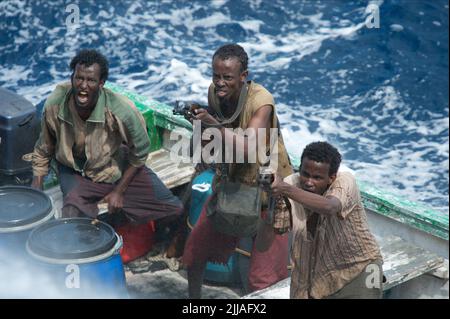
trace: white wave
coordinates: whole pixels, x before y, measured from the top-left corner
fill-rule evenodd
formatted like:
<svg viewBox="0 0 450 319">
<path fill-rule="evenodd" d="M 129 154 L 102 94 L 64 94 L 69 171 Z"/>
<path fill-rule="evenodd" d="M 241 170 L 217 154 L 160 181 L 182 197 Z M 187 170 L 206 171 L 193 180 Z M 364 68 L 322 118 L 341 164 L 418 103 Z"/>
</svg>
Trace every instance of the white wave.
<svg viewBox="0 0 450 319">
<path fill-rule="evenodd" d="M 81 288 L 66 288 L 65 283 L 64 268 L 50 268 L 55 265 L 44 266 L 43 264 L 34 263 L 30 258 L 18 258 L 0 251 L 0 283 L 0 299 L 62 299 L 85 298 L 93 299 L 108 298 L 117 298 L 116 296 L 112 296 L 110 292 L 106 291 L 100 293 L 97 289 L 96 293 Z M 67 272 L 67 277 L 71 274 Z"/>
<path fill-rule="evenodd" d="M 390 84 L 369 90 L 364 94 L 338 99 L 340 105 L 349 105 L 353 108 L 360 108 L 363 103 L 371 102 L 371 106 L 369 116 L 351 114 L 340 110 L 339 106 L 325 109 L 319 105 L 301 106 L 278 105 L 280 121 L 283 127 L 286 145 L 296 156 L 300 156 L 302 150 L 308 143 L 319 140 L 327 140 L 336 146 L 343 155 L 345 164 L 354 170 L 360 180 L 383 186 L 384 189 L 414 200 L 423 201 L 440 198 L 445 202 L 447 198 L 438 187 L 437 180 L 445 187 L 448 183 L 448 175 L 445 174 L 442 181 L 442 172 L 448 171 L 449 153 L 448 136 L 443 143 L 434 141 L 436 137 L 449 129 L 449 119 L 434 113 L 434 119 L 430 121 L 415 120 L 405 119 L 412 110 L 410 106 L 404 102 L 399 93 Z M 362 151 L 359 147 L 367 148 L 364 153 L 371 155 L 370 162 L 346 159 L 346 153 L 353 150 Z M 401 142 L 390 146 L 385 141 L 385 136 L 397 136 Z M 422 137 L 411 140 L 404 134 L 414 134 Z M 439 211 L 448 212 L 448 207 L 435 206 Z M 339 77 L 345 77 L 345 72 L 338 72 Z M 313 122 L 317 124 L 314 130 L 310 129 Z M 388 120 L 386 125 L 379 124 Z M 432 153 L 433 160 L 429 159 Z"/>
<path fill-rule="evenodd" d="M 217 9 L 225 5 L 228 1 L 229 0 L 215 0 L 211 1 L 211 3 L 212 7 Z"/>
<path fill-rule="evenodd" d="M 0 12 L 2 12 L 2 16 L 7 17 L 16 17 L 19 11 L 21 15 L 26 16 L 31 16 L 32 14 L 31 7 L 27 6 L 26 2 L 18 0 L 11 0 L 9 1 L 1 1 L 0 4 Z"/>
<path fill-rule="evenodd" d="M 404 27 L 402 25 L 396 24 L 391 24 L 390 27 L 391 30 L 396 32 L 400 32 L 404 30 Z"/>
<path fill-rule="evenodd" d="M 260 27 L 265 23 L 259 20 L 243 20 L 245 21 L 240 21 L 238 22 L 239 24 L 243 29 L 252 31 L 256 33 L 259 33 L 260 31 Z"/>
<path fill-rule="evenodd" d="M 288 67 L 292 61 L 300 61 L 305 57 L 313 54 L 319 51 L 324 41 L 329 40 L 333 40 L 341 37 L 347 40 L 351 40 L 358 30 L 366 26 L 364 22 L 347 27 L 338 28 L 324 27 L 319 28 L 304 34 L 300 34 L 292 31 L 287 33 L 281 38 L 277 35 L 264 34 L 260 33 L 256 34 L 256 40 L 239 42 L 252 58 L 253 64 L 256 72 L 262 70 L 268 66 L 275 69 Z M 320 20 L 321 14 L 306 17 L 315 25 L 329 25 L 328 21 L 324 21 Z M 266 60 L 269 55 L 278 57 L 268 63 Z"/>
<path fill-rule="evenodd" d="M 193 8 L 189 8 L 175 9 L 171 11 L 171 14 L 161 13 L 163 14 L 155 14 L 154 17 L 157 20 L 170 22 L 170 24 L 175 26 L 179 25 L 183 25 L 188 29 L 187 34 L 192 36 L 194 29 L 199 28 L 211 28 L 215 27 L 220 24 L 224 23 L 228 23 L 231 21 L 229 17 L 220 12 L 215 12 L 211 15 L 207 17 L 203 18 L 197 19 L 193 17 L 193 13 L 197 7 Z"/>
<path fill-rule="evenodd" d="M 307 15 L 283 3 L 277 6 L 288 18 L 280 26 L 280 32 L 265 31 L 271 27 L 264 15 L 250 14 L 238 21 L 230 12 L 231 2 L 222 1 L 181 5 L 169 1 L 163 6 L 142 1 L 131 2 L 122 14 L 116 13 L 114 5 L 99 5 L 99 10 L 88 14 L 82 11 L 79 29 L 67 29 L 64 24 L 66 12 L 56 10 L 55 20 L 60 21 L 47 28 L 39 15 L 34 15 L 28 2 L 11 0 L 0 2 L 0 16 L 5 17 L 19 16 L 21 32 L 13 31 L 14 26 L 0 25 L 17 36 L 6 49 L 20 56 L 20 46 L 41 41 L 47 46 L 35 54 L 27 66 L 14 63 L 0 66 L 0 82 L 36 103 L 49 94 L 58 81 L 69 80 L 70 72 L 67 66 L 72 57 L 81 47 L 96 46 L 107 56 L 113 58 L 110 69 L 110 80 L 150 98 L 164 102 L 172 102 L 177 99 L 194 100 L 205 103 L 207 90 L 211 80 L 211 58 L 216 46 L 235 40 L 217 31 L 222 24 L 231 27 L 238 25 L 246 32 L 236 40 L 249 52 L 251 77 L 259 82 L 262 73 L 273 76 L 276 80 L 262 78 L 260 82 L 270 90 L 274 80 L 279 88 L 274 93 L 279 111 L 287 148 L 299 156 L 308 143 L 319 140 L 329 140 L 344 154 L 344 163 L 356 171 L 361 178 L 366 178 L 415 199 L 437 198 L 442 202 L 448 202 L 448 175 L 441 172 L 448 172 L 448 138 L 440 138 L 449 130 L 448 111 L 438 114 L 413 109 L 396 86 L 399 75 L 365 92 L 354 94 L 346 92 L 327 105 L 307 105 L 283 98 L 292 88 L 291 78 L 278 75 L 308 57 L 319 75 L 330 79 L 330 91 L 338 96 L 343 88 L 350 86 L 359 69 L 344 66 L 332 71 L 321 65 L 322 60 L 335 54 L 334 49 L 323 50 L 323 43 L 353 41 L 361 34 L 360 30 L 365 27 L 366 9 L 371 3 L 382 6 L 384 1 L 371 1 L 354 10 L 361 18 L 356 20 L 345 13 L 334 19 L 326 19 L 321 11 Z M 44 70 L 49 78 L 35 86 L 35 68 L 43 61 L 51 62 Z M 260 0 L 246 2 L 257 14 L 266 3 Z M 365 155 L 365 160 L 348 160 L 345 155 L 354 153 Z M 308 74 L 299 74 L 298 78 L 309 84 L 316 80 Z M 376 72 L 376 63 L 369 60 L 366 66 L 368 72 Z M 397 142 L 387 141 L 394 137 Z M 206 10 L 207 15 L 199 14 Z M 431 120 L 419 120 L 424 117 Z"/>
</svg>

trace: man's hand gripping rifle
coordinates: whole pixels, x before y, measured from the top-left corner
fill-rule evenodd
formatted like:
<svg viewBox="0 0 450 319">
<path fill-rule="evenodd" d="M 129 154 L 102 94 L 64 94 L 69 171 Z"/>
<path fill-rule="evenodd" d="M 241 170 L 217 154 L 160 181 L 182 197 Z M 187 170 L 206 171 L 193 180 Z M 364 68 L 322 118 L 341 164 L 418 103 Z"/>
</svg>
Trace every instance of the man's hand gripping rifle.
<svg viewBox="0 0 450 319">
<path fill-rule="evenodd" d="M 194 102 L 176 101 L 175 105 L 173 109 L 173 114 L 176 115 L 183 115 L 187 120 L 191 121 L 194 115 L 193 112 L 196 109 L 202 108 L 206 108 L 206 106 L 201 105 L 198 103 Z"/>
<path fill-rule="evenodd" d="M 258 184 L 261 189 L 267 193 L 268 197 L 268 206 L 266 222 L 269 224 L 272 224 L 274 220 L 275 200 L 275 199 L 272 195 L 272 193 L 271 186 L 274 181 L 274 174 L 271 169 L 267 166 L 261 166 L 260 169 L 258 176 Z"/>
</svg>

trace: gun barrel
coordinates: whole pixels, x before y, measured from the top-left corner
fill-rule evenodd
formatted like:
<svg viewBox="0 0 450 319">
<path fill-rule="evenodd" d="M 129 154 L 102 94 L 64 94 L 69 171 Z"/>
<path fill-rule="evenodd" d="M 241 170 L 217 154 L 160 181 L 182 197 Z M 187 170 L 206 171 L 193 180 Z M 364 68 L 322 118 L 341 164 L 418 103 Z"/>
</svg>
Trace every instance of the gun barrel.
<svg viewBox="0 0 450 319">
<path fill-rule="evenodd" d="M 272 192 L 268 192 L 268 202 L 267 219 L 267 223 L 272 224 L 273 224 L 274 218 L 275 204 L 275 200 L 272 195 Z"/>
</svg>

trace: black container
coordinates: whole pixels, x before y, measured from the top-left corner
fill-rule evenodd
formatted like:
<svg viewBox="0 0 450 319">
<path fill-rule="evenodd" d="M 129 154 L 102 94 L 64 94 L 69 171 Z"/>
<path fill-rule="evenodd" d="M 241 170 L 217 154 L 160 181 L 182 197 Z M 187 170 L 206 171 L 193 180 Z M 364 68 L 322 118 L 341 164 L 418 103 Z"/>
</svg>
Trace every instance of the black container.
<svg viewBox="0 0 450 319">
<path fill-rule="evenodd" d="M 29 171 L 12 175 L 0 174 L 0 187 L 3 186 L 7 185 L 20 186 L 31 186 L 33 178 L 33 173 L 31 168 L 30 167 Z"/>
<path fill-rule="evenodd" d="M 24 154 L 31 153 L 38 138 L 40 129 L 40 120 L 35 106 L 24 98 L 13 92 L 0 87 L 0 175 L 15 175 L 31 171 L 31 163 L 23 160 L 22 157 Z"/>
</svg>

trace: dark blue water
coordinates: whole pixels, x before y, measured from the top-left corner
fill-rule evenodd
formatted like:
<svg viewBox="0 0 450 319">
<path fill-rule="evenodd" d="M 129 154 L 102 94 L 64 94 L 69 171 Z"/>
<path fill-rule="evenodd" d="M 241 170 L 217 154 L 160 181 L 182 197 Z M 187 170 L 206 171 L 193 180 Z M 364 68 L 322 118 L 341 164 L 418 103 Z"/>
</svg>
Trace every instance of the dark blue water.
<svg viewBox="0 0 450 319">
<path fill-rule="evenodd" d="M 167 103 L 180 99 L 206 101 L 206 93 L 211 77 L 210 59 L 215 50 L 224 43 L 239 42 L 250 55 L 250 77 L 265 86 L 274 93 L 289 150 L 297 156 L 308 142 L 325 139 L 336 145 L 343 153 L 345 165 L 354 170 L 359 179 L 369 181 L 413 200 L 425 202 L 439 210 L 448 212 L 449 125 L 448 56 L 448 0 L 423 1 L 373 1 L 379 6 L 380 28 L 367 28 L 365 23 L 368 1 L 282 1 L 270 0 L 238 1 L 176 1 L 166 3 L 142 1 L 12 1 L 0 1 L 0 85 L 20 93 L 35 103 L 46 97 L 58 82 L 69 78 L 68 62 L 78 49 L 92 47 L 100 50 L 111 60 L 110 80 L 139 93 Z M 81 11 L 78 29 L 68 29 L 66 22 L 70 12 L 65 11 L 69 3 L 76 3 Z"/>
</svg>

